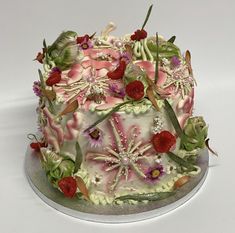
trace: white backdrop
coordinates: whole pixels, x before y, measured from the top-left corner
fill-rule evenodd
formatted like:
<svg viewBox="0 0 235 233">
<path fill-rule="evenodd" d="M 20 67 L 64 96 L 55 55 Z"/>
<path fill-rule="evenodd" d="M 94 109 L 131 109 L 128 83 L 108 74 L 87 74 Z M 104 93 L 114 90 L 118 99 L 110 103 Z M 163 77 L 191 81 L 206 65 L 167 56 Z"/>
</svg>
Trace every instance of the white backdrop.
<svg viewBox="0 0 235 233">
<path fill-rule="evenodd" d="M 220 233 L 234 232 L 235 212 L 235 156 L 233 152 L 235 125 L 234 127 L 235 103 L 235 79 L 234 75 L 235 61 L 235 51 L 234 47 L 235 35 L 234 25 L 235 17 L 235 2 L 231 0 L 218 1 L 214 0 L 163 0 L 159 1 L 135 0 L 121 0 L 117 1 L 105 0 L 93 1 L 57 0 L 17 0 L 0 0 L 0 137 L 0 226 L 1 232 L 7 233 L 76 232 L 158 232 L 205 233 L 209 232 Z M 83 34 L 99 33 L 109 21 L 115 22 L 118 27 L 114 34 L 118 35 L 132 32 L 142 25 L 147 9 L 154 2 L 154 9 L 146 28 L 151 35 L 157 31 L 167 38 L 173 35 L 177 36 L 176 44 L 180 46 L 182 50 L 191 49 L 194 72 L 198 83 L 196 94 L 195 114 L 204 116 L 209 125 L 209 132 L 211 144 L 219 153 L 219 158 L 211 157 L 209 173 L 206 181 L 201 190 L 188 202 L 181 207 L 161 217 L 141 222 L 129 224 L 112 225 L 91 223 L 72 218 L 60 213 L 43 203 L 30 187 L 26 179 L 23 167 L 26 147 L 28 142 L 25 134 L 36 131 L 36 116 L 35 111 L 37 99 L 31 91 L 32 82 L 38 79 L 37 74 L 39 64 L 32 61 L 36 54 L 41 49 L 43 37 L 50 44 L 62 30 L 71 29 Z"/>
</svg>

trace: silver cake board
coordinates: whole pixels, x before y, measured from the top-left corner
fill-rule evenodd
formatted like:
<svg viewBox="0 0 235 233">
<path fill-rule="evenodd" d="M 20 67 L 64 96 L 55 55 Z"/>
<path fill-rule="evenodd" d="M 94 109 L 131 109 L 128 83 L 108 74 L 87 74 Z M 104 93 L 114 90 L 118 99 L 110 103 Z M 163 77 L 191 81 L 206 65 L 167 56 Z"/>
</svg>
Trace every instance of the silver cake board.
<svg viewBox="0 0 235 233">
<path fill-rule="evenodd" d="M 139 221 L 159 216 L 177 208 L 194 196 L 203 184 L 207 176 L 209 160 L 208 150 L 203 150 L 201 151 L 197 165 L 201 167 L 201 174 L 191 178 L 189 182 L 176 191 L 176 194 L 165 199 L 146 203 L 142 203 L 134 205 L 129 204 L 117 205 L 95 205 L 84 200 L 85 201 L 67 198 L 58 190 L 52 187 L 52 186 L 48 181 L 45 172 L 42 168 L 39 157 L 28 147 L 26 154 L 25 161 L 25 173 L 32 188 L 39 197 L 46 203 L 55 209 L 63 213 L 80 219 L 94 222 L 111 223 L 123 223 Z"/>
</svg>

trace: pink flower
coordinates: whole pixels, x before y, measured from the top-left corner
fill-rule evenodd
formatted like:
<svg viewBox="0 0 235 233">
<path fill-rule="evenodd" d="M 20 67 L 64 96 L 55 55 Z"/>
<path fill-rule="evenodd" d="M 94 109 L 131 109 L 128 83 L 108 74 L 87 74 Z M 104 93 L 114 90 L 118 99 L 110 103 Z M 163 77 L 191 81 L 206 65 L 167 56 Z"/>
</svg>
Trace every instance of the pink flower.
<svg viewBox="0 0 235 233">
<path fill-rule="evenodd" d="M 91 147 L 101 147 L 103 143 L 104 134 L 103 133 L 100 129 L 96 128 L 93 128 L 88 131 L 84 131 L 83 135 L 86 137 Z"/>
<path fill-rule="evenodd" d="M 58 96 L 60 96 L 68 102 L 77 99 L 79 104 L 83 105 L 87 102 L 93 101 L 99 104 L 107 99 L 105 98 L 110 95 L 110 91 L 109 84 L 114 82 L 107 77 L 107 73 L 115 68 L 120 59 L 120 53 L 114 50 L 108 49 L 88 49 L 83 51 L 84 57 L 78 64 L 74 64 L 71 69 L 63 72 L 61 76 L 61 82 L 53 87 Z M 101 55 L 103 57 L 107 57 L 107 59 L 100 59 Z"/>
</svg>

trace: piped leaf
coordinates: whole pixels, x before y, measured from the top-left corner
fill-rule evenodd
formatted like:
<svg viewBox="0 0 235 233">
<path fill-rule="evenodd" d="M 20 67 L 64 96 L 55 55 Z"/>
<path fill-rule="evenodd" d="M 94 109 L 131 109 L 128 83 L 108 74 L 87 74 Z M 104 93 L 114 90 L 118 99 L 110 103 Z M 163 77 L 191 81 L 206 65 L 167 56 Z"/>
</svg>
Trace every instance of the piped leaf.
<svg viewBox="0 0 235 233">
<path fill-rule="evenodd" d="M 56 96 L 56 93 L 52 90 L 41 89 L 41 91 L 43 95 L 44 96 L 50 100 L 51 101 L 55 100 Z"/>
<path fill-rule="evenodd" d="M 182 166 L 188 169 L 188 171 L 193 171 L 197 169 L 190 163 L 181 158 L 175 154 L 171 152 L 167 152 L 167 154 L 172 161 L 173 159 L 173 161 L 181 166 Z"/>
<path fill-rule="evenodd" d="M 190 176 L 184 176 L 180 178 L 176 181 L 175 180 L 174 187 L 175 189 L 179 188 L 186 184 L 186 182 L 187 184 L 190 178 Z"/>
<path fill-rule="evenodd" d="M 183 138 L 184 134 L 178 120 L 172 107 L 166 98 L 164 101 L 166 111 L 174 127 L 176 132 L 181 139 Z"/>
<path fill-rule="evenodd" d="M 88 201 L 89 199 L 89 192 L 87 188 L 85 183 L 81 177 L 77 176 L 75 177 L 77 184 L 77 186 L 80 191 L 84 196 Z"/>
<path fill-rule="evenodd" d="M 160 111 L 160 109 L 155 98 L 152 86 L 149 86 L 146 91 L 146 93 L 153 106 L 154 106 L 157 111 Z"/>
<path fill-rule="evenodd" d="M 164 199 L 169 197 L 175 194 L 175 192 L 158 192 L 154 193 L 140 194 L 127 195 L 118 197 L 114 200 L 119 200 L 123 201 L 128 200 L 145 201 L 146 200 L 151 201 L 155 201 Z"/>
<path fill-rule="evenodd" d="M 44 90 L 45 86 L 45 83 L 42 73 L 40 69 L 38 69 L 38 70 L 40 81 L 41 86 Z"/>
<path fill-rule="evenodd" d="M 152 10 L 153 4 L 149 7 L 149 8 L 144 22 L 141 29 L 145 29 L 143 28 L 145 27 L 147 23 Z"/>
<path fill-rule="evenodd" d="M 189 50 L 188 49 L 185 53 L 185 60 L 188 66 L 190 76 L 191 75 L 193 75 L 193 72 L 191 64 L 191 55 Z"/>
<path fill-rule="evenodd" d="M 76 112 L 74 111 L 78 108 L 78 104 L 77 100 L 72 101 L 74 102 L 69 103 L 65 109 L 58 115 L 61 116 L 62 116 L 69 113 L 74 112 Z"/>
<path fill-rule="evenodd" d="M 83 156 L 81 148 L 78 142 L 76 142 L 76 151 L 75 166 L 74 173 L 76 173 L 80 168 L 83 158 Z"/>
<path fill-rule="evenodd" d="M 168 42 L 173 43 L 174 43 L 174 42 L 176 38 L 176 36 L 172 36 L 168 41 Z"/>
</svg>

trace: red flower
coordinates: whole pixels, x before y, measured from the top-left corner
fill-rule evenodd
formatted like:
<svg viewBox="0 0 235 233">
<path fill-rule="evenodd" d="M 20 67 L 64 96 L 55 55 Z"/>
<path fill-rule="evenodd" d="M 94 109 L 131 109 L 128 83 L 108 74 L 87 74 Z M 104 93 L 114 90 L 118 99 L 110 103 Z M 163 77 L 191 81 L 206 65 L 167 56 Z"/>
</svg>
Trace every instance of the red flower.
<svg viewBox="0 0 235 233">
<path fill-rule="evenodd" d="M 61 80 L 61 72 L 59 68 L 55 67 L 50 74 L 48 79 L 46 80 L 46 84 L 49 86 L 53 86 L 55 84 L 60 82 Z"/>
<path fill-rule="evenodd" d="M 58 181 L 58 184 L 61 190 L 64 194 L 66 197 L 73 198 L 75 196 L 77 188 L 77 183 L 75 179 L 74 178 L 70 176 L 71 177 L 65 177 Z"/>
<path fill-rule="evenodd" d="M 132 82 L 130 82 L 130 83 L 126 85 L 126 89 L 125 90 L 127 95 L 133 99 L 135 100 L 139 100 L 144 97 L 144 86 L 142 82 L 137 80 L 136 80 Z"/>
<path fill-rule="evenodd" d="M 111 79 L 115 80 L 120 79 L 124 76 L 124 74 L 126 67 L 126 62 L 124 60 L 120 60 L 119 66 L 114 70 L 113 71 L 109 71 L 107 74 L 107 76 Z"/>
<path fill-rule="evenodd" d="M 87 42 L 90 38 L 90 36 L 86 34 L 86 35 L 79 37 L 77 37 L 77 44 L 80 44 L 85 41 Z"/>
<path fill-rule="evenodd" d="M 169 152 L 173 145 L 175 145 L 176 141 L 176 139 L 174 135 L 173 135 L 168 131 L 162 131 L 162 132 L 155 134 L 152 139 L 152 142 L 155 149 L 158 153 L 164 153 Z"/>
<path fill-rule="evenodd" d="M 144 39 L 147 37 L 147 32 L 143 29 L 139 30 L 138 28 L 138 30 L 134 32 L 135 33 L 131 35 L 131 40 L 141 41 L 139 40 Z"/>
<path fill-rule="evenodd" d="M 34 150 L 38 152 L 39 152 L 41 147 L 46 147 L 46 144 L 44 143 L 38 142 L 34 142 L 30 144 L 30 147 Z"/>
</svg>

